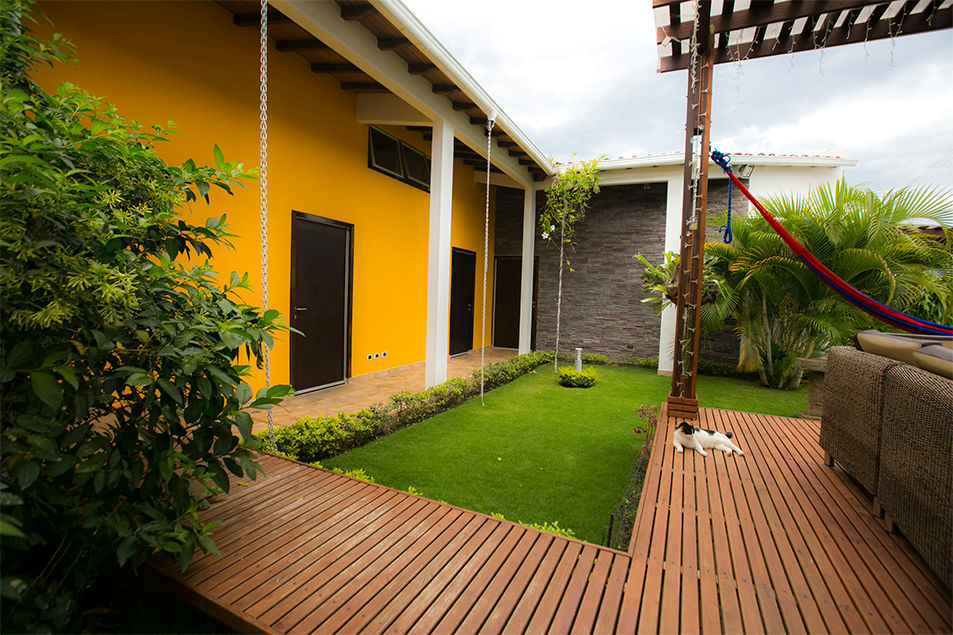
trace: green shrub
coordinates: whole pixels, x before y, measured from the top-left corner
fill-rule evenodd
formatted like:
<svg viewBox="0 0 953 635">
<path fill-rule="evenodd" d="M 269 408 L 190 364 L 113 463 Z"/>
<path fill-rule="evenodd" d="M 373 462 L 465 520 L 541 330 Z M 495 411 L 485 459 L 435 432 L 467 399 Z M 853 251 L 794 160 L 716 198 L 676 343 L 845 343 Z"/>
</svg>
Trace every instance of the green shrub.
<svg viewBox="0 0 953 635">
<path fill-rule="evenodd" d="M 244 379 L 249 367 L 236 364 L 239 351 L 258 364 L 277 327 L 278 311 L 263 312 L 244 303 L 237 291 L 248 288 L 247 278 L 235 274 L 221 287 L 208 263 L 212 244 L 229 244 L 223 216 L 198 227 L 179 219 L 176 209 L 185 202 L 206 199 L 213 184 L 226 191 L 246 175 L 241 165 L 227 163 L 216 146 L 216 167 L 198 167 L 190 160 L 178 168 L 164 163 L 154 148 L 165 132 L 122 119 L 110 105 L 69 84 L 48 95 L 29 76 L 38 65 L 63 61 L 64 41 L 40 42 L 26 28 L 33 19 L 22 2 L 9 2 L 0 11 L 0 157 L 0 281 L 2 338 L 0 342 L 0 503 L 1 631 L 68 630 L 80 594 L 94 583 L 103 566 L 136 567 L 152 553 L 166 553 L 187 567 L 195 550 L 217 552 L 208 526 L 198 516 L 211 493 L 229 489 L 229 473 L 254 478 L 260 468 L 241 439 L 252 441 L 250 407 L 270 407 L 291 389 L 282 385 L 255 395 Z"/>
<path fill-rule="evenodd" d="M 560 385 L 573 388 L 587 388 L 594 385 L 597 377 L 595 369 L 590 367 L 584 369 L 580 371 L 575 371 L 575 369 L 570 367 L 561 367 L 558 371 Z"/>
<path fill-rule="evenodd" d="M 416 423 L 452 408 L 479 394 L 480 386 L 480 373 L 476 370 L 470 379 L 454 378 L 417 394 L 406 391 L 393 394 L 387 401 L 352 414 L 342 413 L 332 416 L 302 417 L 293 424 L 275 430 L 276 445 L 282 456 L 310 463 L 331 457 L 412 424 Z M 543 351 L 530 353 L 488 365 L 484 372 L 484 390 L 489 391 L 553 360 L 552 353 Z M 268 441 L 267 431 L 256 435 L 260 442 Z"/>
</svg>

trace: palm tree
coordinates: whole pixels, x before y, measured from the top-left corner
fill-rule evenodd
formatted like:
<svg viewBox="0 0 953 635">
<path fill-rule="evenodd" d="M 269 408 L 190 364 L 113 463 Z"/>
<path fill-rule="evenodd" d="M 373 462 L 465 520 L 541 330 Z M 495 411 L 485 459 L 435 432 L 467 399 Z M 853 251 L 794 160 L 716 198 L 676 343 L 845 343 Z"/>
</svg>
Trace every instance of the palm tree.
<svg viewBox="0 0 953 635">
<path fill-rule="evenodd" d="M 953 233 L 948 228 L 940 241 L 915 229 L 915 224 L 937 224 L 947 228 L 953 226 L 953 199 L 948 192 L 925 188 L 893 190 L 881 196 L 865 187 L 850 187 L 843 181 L 817 188 L 807 198 L 785 197 L 764 201 L 765 206 L 793 236 L 830 269 L 858 290 L 896 309 L 931 320 L 950 323 L 953 316 Z M 812 357 L 864 328 L 884 327 L 842 299 L 807 268 L 759 215 L 735 220 L 732 244 L 708 243 L 705 251 L 712 256 L 712 276 L 721 281 L 719 297 L 702 311 L 711 326 L 729 323 L 740 338 L 739 369 L 758 372 L 763 384 L 783 388 L 796 388 L 801 378 L 793 363 L 797 357 Z"/>
</svg>

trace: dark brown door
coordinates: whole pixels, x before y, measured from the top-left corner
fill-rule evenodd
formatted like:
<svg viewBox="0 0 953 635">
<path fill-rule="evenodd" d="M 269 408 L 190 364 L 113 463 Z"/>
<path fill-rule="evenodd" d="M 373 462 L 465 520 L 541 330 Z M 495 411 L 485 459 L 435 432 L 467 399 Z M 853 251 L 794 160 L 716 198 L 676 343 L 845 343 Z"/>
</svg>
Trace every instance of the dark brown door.
<svg viewBox="0 0 953 635">
<path fill-rule="evenodd" d="M 520 256 L 498 256 L 495 261 L 492 341 L 494 346 L 508 348 L 519 348 L 519 330 L 522 260 Z M 535 349 L 536 320 L 536 302 L 538 274 L 538 258 L 534 258 L 534 281 L 533 288 L 531 349 Z"/>
<path fill-rule="evenodd" d="M 294 389 L 298 392 L 344 383 L 347 378 L 349 355 L 351 252 L 353 225 L 294 211 L 292 227 L 292 326 L 303 333 L 291 335 L 291 379 Z"/>
<path fill-rule="evenodd" d="M 449 354 L 454 355 L 466 352 L 472 349 L 473 331 L 476 259 L 476 253 L 453 247 L 451 266 L 451 284 L 449 326 Z"/>
</svg>

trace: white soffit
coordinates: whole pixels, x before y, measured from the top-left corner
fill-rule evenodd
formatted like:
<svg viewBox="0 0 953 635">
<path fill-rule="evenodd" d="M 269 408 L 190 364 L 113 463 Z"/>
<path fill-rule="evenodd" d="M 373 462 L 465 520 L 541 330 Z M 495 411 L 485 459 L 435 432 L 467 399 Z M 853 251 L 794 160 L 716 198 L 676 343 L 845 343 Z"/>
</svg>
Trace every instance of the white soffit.
<svg viewBox="0 0 953 635">
<path fill-rule="evenodd" d="M 334 2 L 296 2 L 292 0 L 271 0 L 270 4 L 287 16 L 304 29 L 326 44 L 430 120 L 443 119 L 452 125 L 458 138 L 476 151 L 485 156 L 486 140 L 483 127 L 471 124 L 467 115 L 453 110 L 448 99 L 433 93 L 432 85 L 424 78 L 409 74 L 405 61 L 391 52 L 378 49 L 376 37 L 357 21 L 349 21 L 342 18 L 339 5 Z M 534 185 L 533 175 L 513 157 L 497 154 L 494 163 L 505 173 L 525 185 Z M 402 30 L 404 24 L 392 18 L 388 8 L 374 4 Z"/>
</svg>

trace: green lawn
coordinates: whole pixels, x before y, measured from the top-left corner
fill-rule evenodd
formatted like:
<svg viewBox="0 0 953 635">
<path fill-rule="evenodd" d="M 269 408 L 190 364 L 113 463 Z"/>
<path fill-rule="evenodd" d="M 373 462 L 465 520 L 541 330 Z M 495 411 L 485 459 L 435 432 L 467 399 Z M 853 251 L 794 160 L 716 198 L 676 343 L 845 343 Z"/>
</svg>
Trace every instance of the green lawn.
<svg viewBox="0 0 953 635">
<path fill-rule="evenodd" d="M 487 394 L 484 408 L 476 398 L 454 409 L 322 463 L 326 468 L 363 469 L 379 483 L 399 489 L 415 488 L 424 496 L 485 513 L 501 513 L 509 520 L 539 523 L 557 521 L 561 527 L 572 529 L 581 540 L 600 542 L 609 517 L 622 498 L 628 476 L 646 435 L 633 431 L 642 424 L 635 411 L 642 404 L 661 404 L 668 394 L 671 380 L 647 369 L 626 367 L 597 367 L 599 380 L 590 389 L 567 389 L 558 385 L 550 367 L 545 366 Z M 769 390 L 742 380 L 701 376 L 697 389 L 701 405 L 789 416 L 807 407 L 806 387 L 794 392 Z"/>
</svg>

